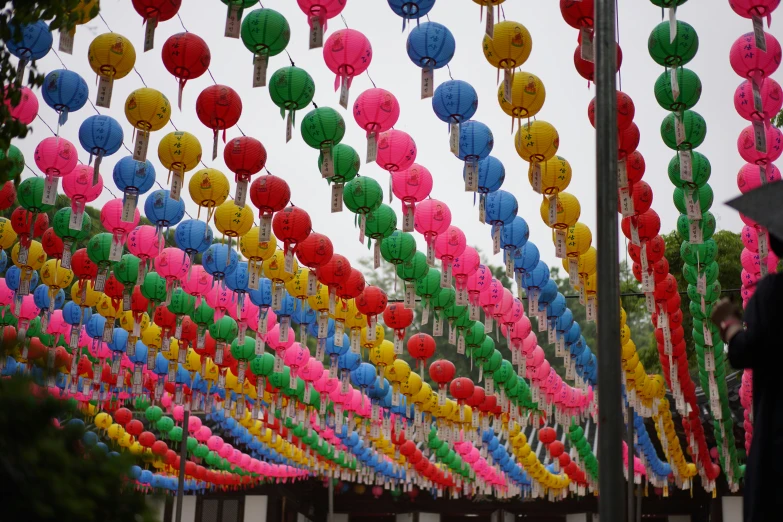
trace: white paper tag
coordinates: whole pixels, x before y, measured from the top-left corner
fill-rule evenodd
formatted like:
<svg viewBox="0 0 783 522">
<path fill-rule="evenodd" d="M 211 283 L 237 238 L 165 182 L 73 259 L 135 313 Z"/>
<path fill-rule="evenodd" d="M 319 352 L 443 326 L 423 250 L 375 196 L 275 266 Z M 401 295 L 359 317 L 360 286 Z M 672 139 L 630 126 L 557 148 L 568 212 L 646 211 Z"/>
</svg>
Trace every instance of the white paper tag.
<svg viewBox="0 0 783 522">
<path fill-rule="evenodd" d="M 111 245 L 109 259 L 111 261 L 120 261 L 122 257 L 123 250 L 124 244 L 120 241 L 114 240 L 113 238 Z"/>
<path fill-rule="evenodd" d="M 341 85 L 339 102 L 342 107 L 346 109 L 348 108 L 349 94 L 348 77 L 344 75 L 341 79 Z"/>
<path fill-rule="evenodd" d="M 270 241 L 272 220 L 272 215 L 266 214 L 260 217 L 259 232 L 259 245 L 262 246 L 261 243 L 266 243 Z M 266 245 L 263 245 L 263 248 L 266 248 Z"/>
<path fill-rule="evenodd" d="M 435 314 L 433 329 L 433 336 L 438 337 L 442 336 L 443 332 L 443 320 L 440 314 Z"/>
<path fill-rule="evenodd" d="M 669 28 L 670 38 L 670 43 L 673 43 L 675 39 L 677 34 L 677 30 L 676 7 L 668 7 Z"/>
<path fill-rule="evenodd" d="M 254 55 L 253 66 L 254 64 L 253 83 L 253 88 L 266 86 L 267 80 L 268 59 L 269 57 L 267 53 L 259 53 Z"/>
<path fill-rule="evenodd" d="M 321 148 L 322 159 L 321 164 L 321 172 L 322 178 L 329 178 L 333 177 L 334 173 L 332 150 L 331 146 L 325 146 Z"/>
<path fill-rule="evenodd" d="M 434 78 L 434 70 L 429 67 L 422 67 L 421 86 L 421 99 L 431 98 L 434 92 L 433 88 Z"/>
<path fill-rule="evenodd" d="M 479 221 L 482 223 L 486 223 L 486 195 L 482 193 L 479 197 Z"/>
<path fill-rule="evenodd" d="M 688 219 L 695 220 L 700 220 L 702 217 L 701 209 L 700 205 L 698 201 L 694 199 L 694 193 L 691 189 L 687 188 L 682 192 L 684 192 L 684 196 L 686 208 L 686 212 Z"/>
<path fill-rule="evenodd" d="M 755 148 L 757 152 L 767 153 L 767 143 L 766 136 L 765 123 L 761 121 L 753 121 L 752 123 L 754 131 L 754 136 Z"/>
<path fill-rule="evenodd" d="M 406 204 L 404 208 L 403 215 L 403 232 L 414 232 L 414 212 L 413 207 Z"/>
<path fill-rule="evenodd" d="M 478 189 L 478 180 L 479 176 L 478 167 L 478 162 L 471 160 L 465 161 L 465 192 L 476 192 Z"/>
<path fill-rule="evenodd" d="M 560 259 L 565 259 L 567 254 L 566 243 L 566 231 L 562 229 L 557 229 L 555 232 L 555 237 L 556 257 Z M 512 264 L 513 267 L 513 261 Z"/>
<path fill-rule="evenodd" d="M 408 309 L 413 309 L 415 306 L 415 287 L 414 283 L 405 281 L 405 286 L 404 307 Z"/>
<path fill-rule="evenodd" d="M 311 16 L 310 18 L 311 28 L 309 42 L 309 49 L 319 48 L 323 47 L 323 28 L 321 24 L 320 19 L 316 16 Z"/>
<path fill-rule="evenodd" d="M 557 193 L 549 198 L 548 217 L 548 226 L 553 227 L 557 222 L 557 210 L 558 198 Z"/>
<path fill-rule="evenodd" d="M 366 163 L 371 163 L 376 161 L 377 157 L 377 149 L 378 151 L 377 142 L 377 137 L 375 132 L 370 132 L 367 137 Z"/>
<path fill-rule="evenodd" d="M 98 93 L 96 103 L 97 107 L 109 108 L 111 100 L 113 88 L 113 77 L 101 76 L 99 78 Z"/>
<path fill-rule="evenodd" d="M 706 349 L 704 354 L 705 370 L 710 373 L 715 371 L 715 366 L 714 351 L 711 349 Z"/>
<path fill-rule="evenodd" d="M 513 277 L 515 264 L 514 263 L 514 257 L 506 251 L 505 259 L 506 277 L 511 278 Z"/>
<path fill-rule="evenodd" d="M 136 130 L 136 139 L 134 147 L 133 159 L 137 161 L 142 162 L 146 161 L 148 145 L 149 143 L 149 133 L 141 130 Z"/>
<path fill-rule="evenodd" d="M 686 133 L 684 124 L 682 114 L 674 112 L 675 128 L 675 133 L 676 143 L 678 146 L 684 142 L 686 138 Z"/>
<path fill-rule="evenodd" d="M 702 221 L 700 220 L 689 220 L 689 242 L 693 244 L 703 244 L 703 232 L 701 227 Z"/>
<path fill-rule="evenodd" d="M 501 229 L 501 225 L 493 225 L 493 256 L 499 253 L 501 248 L 500 245 Z"/>
<path fill-rule="evenodd" d="M 586 312 L 587 317 L 587 321 L 592 322 L 596 320 L 596 315 L 597 310 L 596 305 L 596 297 L 593 295 L 588 295 L 587 298 Z"/>
<path fill-rule="evenodd" d="M 241 26 L 240 17 L 240 7 L 233 5 L 229 5 L 228 10 L 225 27 L 224 36 L 232 38 L 239 38 Z"/>
<path fill-rule="evenodd" d="M 672 97 L 674 101 L 678 100 L 680 93 L 679 83 L 678 82 L 677 67 L 673 67 L 675 68 L 670 69 L 670 85 L 672 92 Z"/>
<path fill-rule="evenodd" d="M 623 217 L 629 217 L 634 215 L 635 211 L 633 200 L 628 186 L 619 188 L 619 192 L 621 212 Z"/>
<path fill-rule="evenodd" d="M 535 192 L 541 194 L 542 192 L 542 182 L 541 165 L 537 162 L 533 162 L 530 167 L 531 171 L 532 183 L 532 187 Z"/>
<path fill-rule="evenodd" d="M 294 255 L 293 250 L 289 250 L 284 257 L 284 272 L 287 274 L 293 274 L 294 270 Z"/>
<path fill-rule="evenodd" d="M 679 152 L 680 166 L 680 176 L 683 181 L 689 182 L 693 182 L 692 165 L 692 158 L 691 151 L 688 150 Z"/>
<path fill-rule="evenodd" d="M 457 338 L 457 333 L 455 328 L 454 327 L 453 323 L 450 322 L 449 324 L 448 343 L 452 345 L 456 344 Z"/>
<path fill-rule="evenodd" d="M 706 296 L 707 290 L 706 275 L 704 272 L 700 272 L 697 277 L 697 292 L 699 295 Z"/>
<path fill-rule="evenodd" d="M 73 55 L 73 48 L 75 33 L 75 28 L 67 32 L 62 30 L 59 31 L 59 51 L 69 55 Z"/>
<path fill-rule="evenodd" d="M 360 243 L 364 243 L 364 242 L 366 235 L 366 221 L 367 215 L 365 214 L 361 214 L 359 220 L 359 224 L 360 232 L 359 239 Z"/>
<path fill-rule="evenodd" d="M 578 259 L 573 257 L 568 257 L 568 264 L 569 282 L 573 288 L 575 286 L 579 283 Z"/>
<path fill-rule="evenodd" d="M 450 151 L 455 155 L 459 156 L 459 143 L 460 127 L 459 123 L 452 122 L 449 127 L 450 133 L 449 141 L 450 147 Z M 466 186 L 467 188 L 467 181 Z"/>
<path fill-rule="evenodd" d="M 59 177 L 46 177 L 44 184 L 44 191 L 42 197 L 42 203 L 47 205 L 51 205 L 55 204 L 58 190 L 59 182 Z"/>
<path fill-rule="evenodd" d="M 592 38 L 592 31 L 590 27 L 586 26 L 582 26 L 580 29 L 580 35 L 581 41 L 580 52 L 582 60 L 590 62 L 594 62 L 594 48 Z"/>
<path fill-rule="evenodd" d="M 767 49 L 765 35 L 763 25 L 763 21 L 761 17 L 757 16 L 752 16 L 752 20 L 755 43 L 756 47 L 762 52 L 766 53 Z"/>
<path fill-rule="evenodd" d="M 651 293 L 647 293 L 645 294 L 645 298 L 646 308 L 648 313 L 651 313 L 655 311 L 655 302 L 654 295 Z"/>
<path fill-rule="evenodd" d="M 633 222 L 633 219 L 630 224 L 631 239 L 632 243 L 633 244 L 637 246 L 641 246 L 641 242 L 640 242 L 638 230 L 636 226 Z"/>
<path fill-rule="evenodd" d="M 710 329 L 706 323 L 704 323 L 703 326 L 703 334 L 705 341 L 705 345 L 708 346 L 713 346 L 713 341 L 712 334 Z"/>
<path fill-rule="evenodd" d="M 492 332 L 493 328 L 493 317 L 485 312 L 484 325 L 484 331 L 488 334 Z"/>
<path fill-rule="evenodd" d="M 513 71 L 509 68 L 504 69 L 503 93 L 504 101 L 507 103 L 512 103 L 512 87 Z"/>
<path fill-rule="evenodd" d="M 331 213 L 341 212 L 343 209 L 343 203 L 344 183 L 333 183 L 331 187 Z"/>
<path fill-rule="evenodd" d="M 184 181 L 184 174 L 176 170 L 171 172 L 171 185 L 170 196 L 173 200 L 178 201 L 180 200 L 180 195 L 181 191 Z"/>
</svg>

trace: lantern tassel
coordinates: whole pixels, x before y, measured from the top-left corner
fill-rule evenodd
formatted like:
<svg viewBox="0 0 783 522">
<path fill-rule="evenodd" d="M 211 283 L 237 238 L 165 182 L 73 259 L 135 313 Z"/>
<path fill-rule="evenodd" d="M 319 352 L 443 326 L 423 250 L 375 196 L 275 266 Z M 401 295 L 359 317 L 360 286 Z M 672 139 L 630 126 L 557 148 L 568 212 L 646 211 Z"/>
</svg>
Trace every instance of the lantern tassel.
<svg viewBox="0 0 783 522">
<path fill-rule="evenodd" d="M 179 83 L 178 96 L 178 107 L 181 112 L 182 98 L 183 92 L 187 79 L 182 78 Z"/>
</svg>

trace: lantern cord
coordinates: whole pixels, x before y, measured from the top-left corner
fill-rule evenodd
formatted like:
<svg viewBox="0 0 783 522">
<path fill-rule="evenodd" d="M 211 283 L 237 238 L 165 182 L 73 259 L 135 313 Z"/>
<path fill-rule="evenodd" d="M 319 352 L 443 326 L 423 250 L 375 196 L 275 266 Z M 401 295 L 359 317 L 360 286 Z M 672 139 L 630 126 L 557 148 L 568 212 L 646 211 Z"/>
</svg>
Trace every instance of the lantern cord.
<svg viewBox="0 0 783 522">
<path fill-rule="evenodd" d="M 350 28 L 349 27 L 345 18 L 344 15 L 340 14 L 341 18 L 346 28 Z"/>
<path fill-rule="evenodd" d="M 290 62 L 292 67 L 296 65 L 295 64 L 290 54 L 287 50 L 284 50 L 289 59 Z"/>
<path fill-rule="evenodd" d="M 453 80 L 454 80 L 449 64 L 446 64 L 446 65 L 450 79 Z"/>
</svg>

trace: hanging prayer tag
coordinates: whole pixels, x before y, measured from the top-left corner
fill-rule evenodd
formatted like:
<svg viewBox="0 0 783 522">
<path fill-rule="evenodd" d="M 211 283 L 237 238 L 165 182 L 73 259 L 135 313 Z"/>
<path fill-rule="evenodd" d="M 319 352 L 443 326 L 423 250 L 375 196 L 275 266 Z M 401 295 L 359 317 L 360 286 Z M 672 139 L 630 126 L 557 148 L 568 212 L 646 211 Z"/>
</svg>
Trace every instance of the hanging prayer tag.
<svg viewBox="0 0 783 522">
<path fill-rule="evenodd" d="M 348 108 L 349 94 L 348 76 L 343 76 L 341 80 L 341 84 L 340 97 L 339 102 L 341 106 L 347 109 Z"/>
<path fill-rule="evenodd" d="M 361 214 L 359 219 L 360 231 L 359 239 L 360 243 L 364 243 L 364 242 L 366 235 L 366 227 L 367 215 L 365 214 Z"/>
<path fill-rule="evenodd" d="M 307 292 L 307 296 L 312 296 L 316 295 L 317 291 L 317 285 L 318 281 L 314 270 L 308 271 Z"/>
<path fill-rule="evenodd" d="M 290 142 L 292 138 L 293 122 L 293 111 L 289 110 L 287 114 L 286 121 L 286 143 Z"/>
<path fill-rule="evenodd" d="M 494 26 L 495 24 L 494 19 L 495 15 L 494 11 L 494 7 L 491 3 L 487 7 L 487 15 L 486 20 L 485 33 L 490 39 L 494 39 Z"/>
<path fill-rule="evenodd" d="M 429 241 L 427 247 L 427 253 L 426 258 L 428 266 L 430 266 L 434 267 L 435 265 L 435 252 L 434 243 L 433 241 Z"/>
<path fill-rule="evenodd" d="M 265 214 L 260 218 L 259 237 L 259 245 L 266 249 L 266 245 L 262 245 L 260 244 L 269 242 L 271 233 L 272 215 L 270 214 Z"/>
<path fill-rule="evenodd" d="M 639 237 L 638 229 L 635 223 L 631 219 L 630 227 L 632 244 L 636 245 L 637 246 L 641 246 L 641 243 Z"/>
<path fill-rule="evenodd" d="M 551 228 L 553 226 L 557 223 L 558 199 L 557 193 L 549 198 L 548 220 L 548 224 Z"/>
<path fill-rule="evenodd" d="M 506 277 L 511 278 L 513 277 L 515 264 L 514 263 L 514 258 L 507 250 L 505 257 L 506 273 Z"/>
<path fill-rule="evenodd" d="M 122 256 L 123 250 L 123 243 L 115 238 L 112 241 L 109 256 L 109 261 L 120 261 Z"/>
<path fill-rule="evenodd" d="M 500 244 L 501 234 L 501 227 L 496 224 L 493 228 L 493 254 L 495 255 L 499 253 L 501 248 Z"/>
<path fill-rule="evenodd" d="M 130 193 L 126 193 L 123 205 L 121 217 L 121 221 L 128 223 L 132 223 L 134 219 L 137 202 L 137 194 Z"/>
<path fill-rule="evenodd" d="M 154 38 L 156 27 L 158 22 L 156 17 L 146 19 L 145 37 L 144 42 L 144 53 L 154 48 Z"/>
<path fill-rule="evenodd" d="M 702 272 L 697 276 L 697 294 L 704 296 L 708 293 L 707 292 L 706 273 Z"/>
<path fill-rule="evenodd" d="M 321 148 L 322 161 L 321 162 L 321 174 L 323 178 L 331 178 L 334 174 L 333 158 L 332 154 L 332 150 L 331 146 L 325 146 Z"/>
<path fill-rule="evenodd" d="M 693 244 L 702 244 L 703 240 L 702 221 L 700 220 L 689 220 L 689 242 Z"/>
<path fill-rule="evenodd" d="M 582 26 L 580 30 L 580 36 L 581 44 L 580 51 L 582 60 L 590 62 L 594 62 L 594 49 L 592 37 L 592 31 L 590 27 L 586 26 Z"/>
<path fill-rule="evenodd" d="M 634 205 L 632 197 L 630 193 L 630 189 L 627 185 L 619 189 L 620 203 L 622 216 L 625 217 L 634 216 Z"/>
<path fill-rule="evenodd" d="M 700 220 L 702 217 L 701 208 L 698 201 L 694 199 L 695 192 L 691 190 L 686 188 L 684 191 L 684 196 L 686 208 L 687 218 L 693 220 Z"/>
<path fill-rule="evenodd" d="M 479 221 L 482 223 L 486 223 L 486 198 L 484 194 L 479 195 Z"/>
<path fill-rule="evenodd" d="M 421 99 L 431 98 L 433 95 L 434 71 L 431 67 L 422 67 L 421 88 Z"/>
<path fill-rule="evenodd" d="M 98 93 L 96 103 L 97 107 L 109 108 L 111 100 L 113 88 L 113 77 L 105 76 L 100 76 L 99 78 Z"/>
<path fill-rule="evenodd" d="M 683 114 L 674 112 L 676 145 L 680 145 L 686 140 L 686 134 L 685 127 L 683 119 Z"/>
<path fill-rule="evenodd" d="M 541 194 L 543 189 L 542 188 L 542 182 L 541 165 L 537 162 L 533 162 L 531 166 L 532 187 L 535 192 Z"/>
<path fill-rule="evenodd" d="M 453 323 L 449 323 L 449 327 L 448 340 L 449 344 L 454 345 L 456 344 L 457 338 L 457 334 L 456 327 L 455 329 Z"/>
<path fill-rule="evenodd" d="M 757 112 L 762 113 L 764 112 L 762 96 L 760 91 L 761 85 L 756 81 L 754 76 L 754 78 L 751 82 L 753 98 L 754 106 L 754 110 Z"/>
<path fill-rule="evenodd" d="M 415 287 L 414 283 L 406 281 L 405 286 L 405 290 L 404 307 L 408 309 L 413 309 L 415 306 Z"/>
<path fill-rule="evenodd" d="M 761 17 L 757 16 L 753 16 L 752 19 L 753 29 L 756 47 L 762 52 L 766 53 L 767 49 L 765 35 L 763 25 L 763 21 Z"/>
<path fill-rule="evenodd" d="M 476 192 L 478 189 L 478 179 L 479 175 L 478 170 L 478 163 L 473 160 L 469 160 L 465 162 L 465 192 Z"/>
<path fill-rule="evenodd" d="M 241 25 L 240 20 L 240 8 L 235 5 L 229 5 L 228 10 L 225 27 L 224 36 L 232 38 L 239 38 Z"/>
<path fill-rule="evenodd" d="M 679 151 L 680 167 L 680 176 L 683 181 L 689 182 L 693 182 L 692 165 L 692 158 L 691 151 Z"/>
<path fill-rule="evenodd" d="M 425 325 L 429 323 L 429 315 L 430 311 L 429 306 L 425 306 L 422 312 L 421 321 L 421 325 Z"/>
<path fill-rule="evenodd" d="M 376 239 L 373 246 L 373 268 L 376 269 L 380 268 L 381 262 L 381 252 L 380 248 L 381 244 L 380 240 Z"/>
<path fill-rule="evenodd" d="M 455 155 L 459 156 L 459 133 L 460 135 L 459 127 L 460 129 L 459 123 L 451 122 L 449 127 L 450 135 L 449 141 L 450 145 L 450 151 Z M 466 184 L 467 187 L 467 181 Z"/>
<path fill-rule="evenodd" d="M 504 71 L 503 96 L 506 103 L 512 103 L 512 86 L 513 70 L 506 68 Z"/>
<path fill-rule="evenodd" d="M 708 346 L 713 346 L 712 332 L 711 331 L 707 324 L 708 323 L 703 323 L 703 334 L 705 341 L 705 345 Z"/>
<path fill-rule="evenodd" d="M 406 204 L 403 213 L 403 232 L 414 232 L 414 215 L 413 207 Z"/>
<path fill-rule="evenodd" d="M 443 332 L 443 324 L 442 317 L 436 313 L 435 316 L 433 328 L 433 336 L 438 337 L 442 336 Z"/>
<path fill-rule="evenodd" d="M 596 304 L 596 297 L 593 295 L 589 295 L 587 298 L 587 308 L 586 306 L 587 314 L 587 320 L 593 323 L 596 319 L 596 310 L 597 312 Z"/>
<path fill-rule="evenodd" d="M 674 101 L 678 100 L 680 93 L 679 83 L 678 80 L 679 80 L 677 72 L 677 68 L 676 67 L 670 70 L 670 85 L 672 92 L 672 97 Z"/>
<path fill-rule="evenodd" d="M 253 63 L 254 65 L 253 88 L 266 86 L 267 82 L 268 54 L 266 53 L 255 54 Z"/>
<path fill-rule="evenodd" d="M 244 208 L 246 201 L 247 194 L 248 190 L 248 179 L 242 179 L 237 182 L 234 201 L 236 205 L 241 208 Z"/>
<path fill-rule="evenodd" d="M 651 293 L 646 293 L 645 296 L 646 308 L 649 314 L 655 311 L 655 302 L 654 295 Z"/>
<path fill-rule="evenodd" d="M 133 159 L 140 162 L 145 162 L 146 160 L 149 141 L 149 133 L 142 130 L 136 130 L 136 140 L 134 146 L 134 150 Z"/>
<path fill-rule="evenodd" d="M 260 281 L 259 274 L 259 269 L 257 265 L 255 266 L 251 266 L 248 271 L 248 288 L 252 290 L 258 290 Z"/>
<path fill-rule="evenodd" d="M 172 173 L 171 184 L 171 188 L 170 195 L 173 200 L 178 201 L 180 200 L 180 194 L 182 186 L 184 182 L 184 175 L 181 171 L 174 170 Z"/>
<path fill-rule="evenodd" d="M 578 258 L 568 257 L 568 264 L 569 282 L 572 287 L 577 285 L 579 282 Z"/>
<path fill-rule="evenodd" d="M 676 37 L 677 33 L 677 24 L 676 11 L 676 7 L 669 7 L 668 11 L 670 40 L 670 43 L 673 43 Z"/>
<path fill-rule="evenodd" d="M 371 163 L 376 161 L 377 157 L 377 141 L 375 132 L 370 132 L 367 137 L 366 159 L 366 163 Z"/>
<path fill-rule="evenodd" d="M 293 274 L 294 270 L 294 257 L 293 250 L 289 250 L 285 255 L 284 260 L 284 272 L 287 274 Z"/>
<path fill-rule="evenodd" d="M 558 228 L 555 232 L 556 257 L 560 259 L 566 258 L 566 231 Z"/>
<path fill-rule="evenodd" d="M 310 16 L 310 23 L 311 27 L 309 43 L 309 49 L 320 48 L 323 46 L 323 27 L 320 18 L 317 16 Z"/>
<path fill-rule="evenodd" d="M 493 319 L 491 315 L 487 314 L 485 314 L 484 325 L 484 329 L 485 333 L 491 333 L 493 329 Z"/>
<path fill-rule="evenodd" d="M 333 183 L 331 189 L 331 213 L 341 212 L 343 209 L 343 201 L 344 183 Z"/>
<path fill-rule="evenodd" d="M 753 121 L 752 123 L 754 131 L 755 144 L 755 148 L 757 152 L 767 153 L 767 145 L 765 125 L 764 121 Z"/>
<path fill-rule="evenodd" d="M 42 203 L 47 205 L 51 205 L 55 204 L 56 200 L 59 183 L 59 177 L 46 177 L 44 185 L 44 191 L 42 197 Z"/>
<path fill-rule="evenodd" d="M 73 48 L 75 33 L 75 28 L 68 31 L 59 30 L 59 51 L 71 55 L 73 54 Z"/>
</svg>

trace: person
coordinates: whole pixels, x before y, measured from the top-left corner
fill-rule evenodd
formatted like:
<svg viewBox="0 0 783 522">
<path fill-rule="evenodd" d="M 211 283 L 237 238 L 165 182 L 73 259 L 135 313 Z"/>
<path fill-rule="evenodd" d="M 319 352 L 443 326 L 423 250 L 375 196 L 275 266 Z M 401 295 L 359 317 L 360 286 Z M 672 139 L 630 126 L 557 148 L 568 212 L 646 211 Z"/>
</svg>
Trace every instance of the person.
<svg viewBox="0 0 783 522">
<path fill-rule="evenodd" d="M 737 307 L 726 298 L 717 303 L 710 318 L 719 328 L 721 339 L 728 345 L 728 361 L 734 369 L 752 369 L 752 392 L 753 436 L 747 460 L 744 481 L 743 517 L 745 522 L 755 522 L 780 520 L 783 503 L 781 492 L 783 481 L 783 389 L 781 385 L 780 366 L 782 341 L 777 327 L 783 319 L 783 273 L 771 273 L 759 281 L 741 320 Z M 783 241 L 770 235 L 770 247 L 777 256 L 783 258 Z"/>
</svg>

